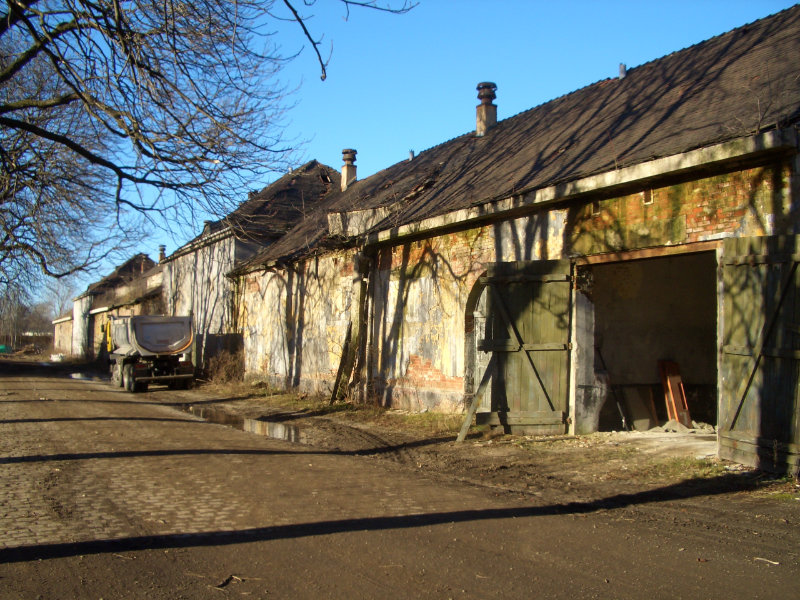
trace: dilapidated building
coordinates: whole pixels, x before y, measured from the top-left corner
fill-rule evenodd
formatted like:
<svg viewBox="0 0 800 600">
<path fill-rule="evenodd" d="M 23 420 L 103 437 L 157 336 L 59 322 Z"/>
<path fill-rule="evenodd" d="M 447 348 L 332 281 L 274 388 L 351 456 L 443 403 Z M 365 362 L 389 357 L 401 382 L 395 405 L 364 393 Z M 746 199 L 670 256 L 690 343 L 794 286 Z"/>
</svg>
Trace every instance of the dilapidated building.
<svg viewBox="0 0 800 600">
<path fill-rule="evenodd" d="M 285 234 L 329 191 L 330 186 L 338 184 L 339 172 L 315 161 L 311 161 L 283 176 L 259 192 L 254 192 L 231 214 L 218 221 L 206 221 L 203 232 L 160 262 L 164 270 L 164 295 L 167 314 L 193 317 L 195 332 L 194 362 L 197 367 L 208 366 L 209 359 L 221 351 L 236 353 L 241 349 L 241 336 L 236 325 L 234 283 L 227 278 L 226 274 L 257 252 L 268 246 Z"/>
<path fill-rule="evenodd" d="M 88 286 L 87 290 L 74 299 L 71 313 L 54 320 L 54 351 L 70 356 L 87 359 L 96 359 L 104 354 L 104 329 L 109 317 L 145 314 L 159 314 L 163 313 L 162 294 L 162 277 L 161 268 L 145 254 L 140 253 L 127 260 L 108 275 Z"/>
<path fill-rule="evenodd" d="M 615 403 L 630 410 L 627 419 L 665 420 L 663 384 L 666 364 L 679 375 L 691 415 L 717 426 L 721 456 L 757 464 L 797 464 L 800 439 L 797 364 L 800 340 L 797 264 L 800 193 L 798 126 L 800 119 L 800 7 L 793 8 L 627 71 L 498 122 L 494 83 L 480 83 L 475 129 L 360 181 L 355 176 L 355 150 L 345 150 L 342 185 L 329 193 L 292 230 L 234 271 L 239 281 L 238 324 L 242 332 L 247 374 L 282 385 L 326 393 L 367 395 L 389 406 L 459 412 L 477 407 L 479 420 L 526 432 L 586 432 L 620 424 Z"/>
</svg>

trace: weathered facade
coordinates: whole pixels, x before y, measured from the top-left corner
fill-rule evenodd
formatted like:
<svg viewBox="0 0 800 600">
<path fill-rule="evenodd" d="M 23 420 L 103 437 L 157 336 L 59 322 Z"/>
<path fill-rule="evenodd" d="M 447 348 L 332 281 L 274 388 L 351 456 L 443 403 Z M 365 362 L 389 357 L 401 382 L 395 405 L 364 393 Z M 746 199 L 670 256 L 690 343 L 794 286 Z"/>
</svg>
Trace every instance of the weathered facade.
<svg viewBox="0 0 800 600">
<path fill-rule="evenodd" d="M 239 303 L 240 309 L 239 324 L 242 330 L 246 373 L 264 378 L 273 385 L 288 388 L 298 387 L 314 393 L 329 393 L 342 357 L 350 313 L 358 299 L 353 292 L 353 253 L 348 251 L 329 253 L 287 266 L 249 274 L 242 278 Z"/>
<path fill-rule="evenodd" d="M 53 352 L 57 354 L 72 355 L 72 340 L 73 332 L 72 313 L 61 316 L 53 321 L 54 328 L 53 345 Z"/>
<path fill-rule="evenodd" d="M 234 284 L 226 275 L 244 261 L 286 233 L 338 180 L 338 174 L 328 167 L 312 161 L 281 178 L 258 193 L 254 193 L 235 211 L 220 221 L 208 222 L 200 235 L 160 262 L 165 271 L 164 296 L 167 310 L 170 315 L 192 316 L 196 334 L 193 360 L 198 367 L 208 366 L 209 359 L 222 351 L 237 353 L 241 348 L 241 328 L 236 324 Z"/>
<path fill-rule="evenodd" d="M 477 407 L 481 420 L 525 432 L 589 432 L 605 426 L 620 427 L 615 400 L 628 409 L 627 420 L 665 420 L 659 363 L 666 360 L 679 365 L 691 414 L 718 427 L 721 454 L 765 466 L 797 465 L 800 440 L 793 290 L 796 267 L 793 236 L 800 234 L 800 160 L 798 156 L 800 89 L 794 57 L 800 55 L 800 8 L 796 7 L 577 91 L 505 120 L 495 123 L 494 84 L 480 84 L 476 130 L 369 177 L 332 191 L 302 223 L 235 271 L 241 283 L 238 307 L 249 374 L 291 386 L 339 394 L 348 381 L 350 390 L 396 407 L 456 411 Z M 347 150 L 345 164 L 352 167 L 354 152 Z"/>
<path fill-rule="evenodd" d="M 196 334 L 194 347 L 192 351 L 193 359 L 198 367 L 204 365 L 208 358 L 223 350 L 238 351 L 237 336 L 233 328 L 233 301 L 232 284 L 226 277 L 226 273 L 233 269 L 237 261 L 251 256 L 257 246 L 239 240 L 227 231 L 219 235 L 204 234 L 197 244 L 182 248 L 162 264 L 165 271 L 164 297 L 168 315 L 192 316 Z"/>
<path fill-rule="evenodd" d="M 110 274 L 88 287 L 86 291 L 74 299 L 72 314 L 55 320 L 54 352 L 69 356 L 87 359 L 100 358 L 104 352 L 104 329 L 109 317 L 145 314 L 159 314 L 163 312 L 162 295 L 162 271 L 146 254 L 138 254 L 119 266 Z"/>
</svg>

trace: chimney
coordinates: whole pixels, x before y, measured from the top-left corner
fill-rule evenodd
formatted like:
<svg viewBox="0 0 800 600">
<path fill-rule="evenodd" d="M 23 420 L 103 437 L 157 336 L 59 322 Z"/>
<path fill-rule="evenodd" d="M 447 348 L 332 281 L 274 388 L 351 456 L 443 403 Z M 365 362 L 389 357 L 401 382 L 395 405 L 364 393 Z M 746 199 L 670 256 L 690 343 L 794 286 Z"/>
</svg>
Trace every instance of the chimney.
<svg viewBox="0 0 800 600">
<path fill-rule="evenodd" d="M 477 88 L 478 92 L 478 99 L 482 102 L 477 106 L 476 125 L 476 136 L 482 136 L 497 123 L 497 107 L 492 102 L 496 97 L 495 92 L 497 88 L 496 84 L 491 82 L 483 82 L 478 84 Z"/>
<path fill-rule="evenodd" d="M 357 179 L 357 169 L 355 163 L 357 151 L 354 149 L 343 149 L 342 154 L 344 165 L 342 166 L 341 183 L 341 190 L 345 191 L 351 183 L 354 183 Z"/>
<path fill-rule="evenodd" d="M 625 64 L 620 62 L 619 67 L 619 79 L 622 79 L 626 77 L 627 69 Z"/>
<path fill-rule="evenodd" d="M 159 262 L 163 262 L 166 258 L 166 246 L 164 245 L 159 245 Z"/>
</svg>

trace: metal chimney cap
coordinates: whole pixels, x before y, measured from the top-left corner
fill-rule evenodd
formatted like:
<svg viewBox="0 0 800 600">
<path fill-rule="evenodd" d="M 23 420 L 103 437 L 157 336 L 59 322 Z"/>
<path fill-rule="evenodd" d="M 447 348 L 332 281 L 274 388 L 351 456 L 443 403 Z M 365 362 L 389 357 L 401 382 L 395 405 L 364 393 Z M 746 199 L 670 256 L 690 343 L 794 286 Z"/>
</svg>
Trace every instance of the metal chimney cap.
<svg viewBox="0 0 800 600">
<path fill-rule="evenodd" d="M 352 164 L 356 158 L 357 150 L 353 149 L 342 149 L 342 155 L 344 162 L 348 164 Z"/>
<path fill-rule="evenodd" d="M 476 89 L 478 90 L 478 99 L 484 104 L 490 104 L 496 97 L 495 93 L 497 89 L 497 85 L 492 82 L 482 82 L 477 85 Z"/>
</svg>

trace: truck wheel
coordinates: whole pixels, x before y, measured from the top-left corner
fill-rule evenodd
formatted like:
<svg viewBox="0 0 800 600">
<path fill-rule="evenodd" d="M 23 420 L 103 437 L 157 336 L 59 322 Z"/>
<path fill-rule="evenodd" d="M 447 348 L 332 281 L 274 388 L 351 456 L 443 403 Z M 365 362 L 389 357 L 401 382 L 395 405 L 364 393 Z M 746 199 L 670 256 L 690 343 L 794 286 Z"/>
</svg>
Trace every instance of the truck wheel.
<svg viewBox="0 0 800 600">
<path fill-rule="evenodd" d="M 135 384 L 133 376 L 133 365 L 129 363 L 124 365 L 122 370 L 123 378 L 123 383 L 124 387 L 127 391 L 132 393 L 136 391 L 135 388 Z"/>
<path fill-rule="evenodd" d="M 116 362 L 111 365 L 111 378 L 112 384 L 116 387 L 123 387 L 123 367 L 121 363 Z"/>
</svg>

